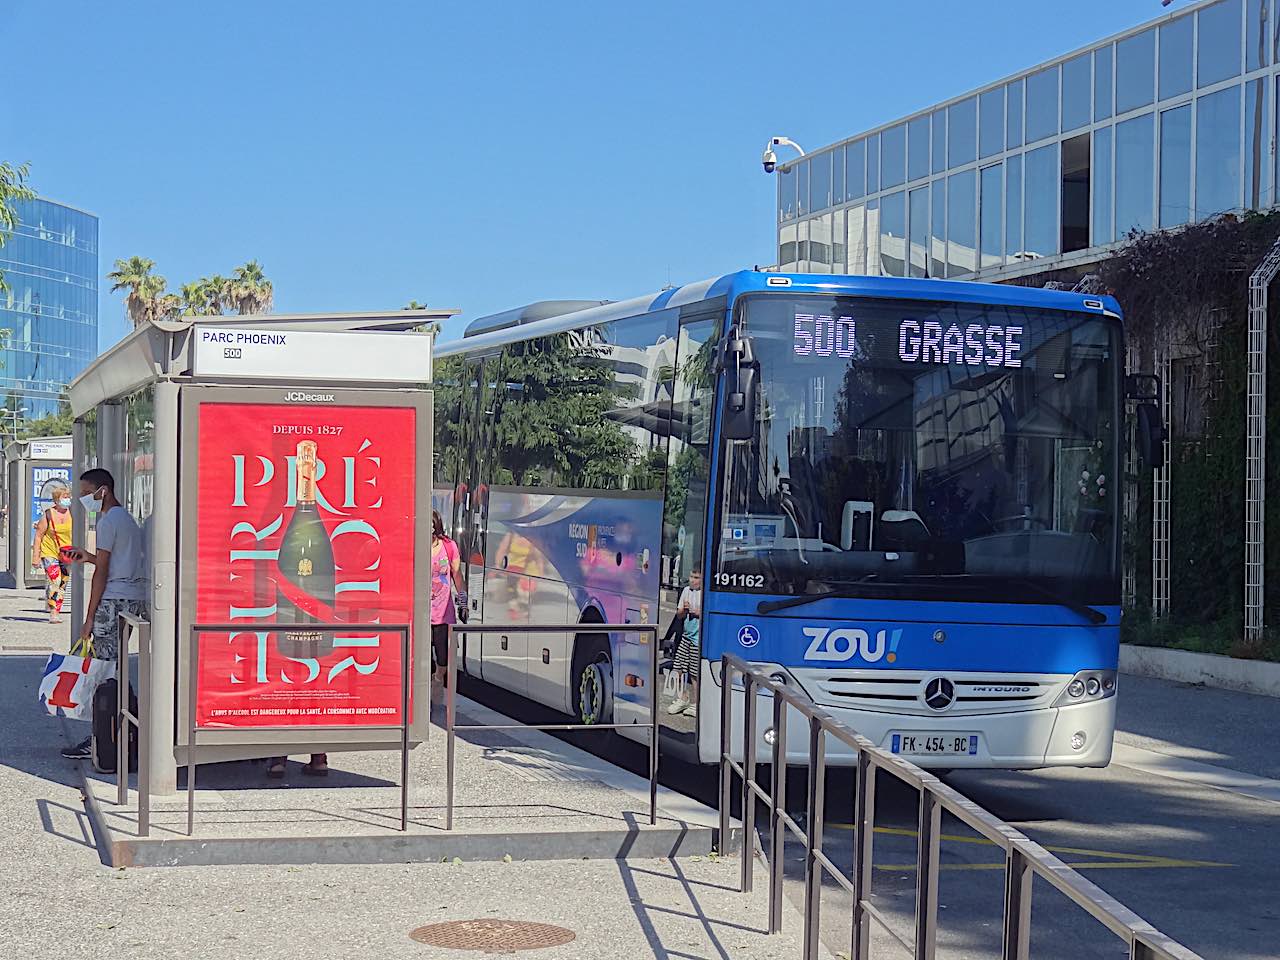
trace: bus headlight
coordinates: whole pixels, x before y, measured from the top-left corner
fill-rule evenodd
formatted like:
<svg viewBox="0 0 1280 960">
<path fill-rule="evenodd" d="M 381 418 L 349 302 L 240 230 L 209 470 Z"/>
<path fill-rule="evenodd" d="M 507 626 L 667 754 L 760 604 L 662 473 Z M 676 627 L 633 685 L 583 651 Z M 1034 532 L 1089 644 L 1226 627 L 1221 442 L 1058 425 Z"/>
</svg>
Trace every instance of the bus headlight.
<svg viewBox="0 0 1280 960">
<path fill-rule="evenodd" d="M 1106 671 L 1093 670 L 1082 671 L 1073 677 L 1055 703 L 1056 707 L 1066 706 L 1109 698 L 1116 694 L 1117 680 L 1115 671 Z"/>
</svg>

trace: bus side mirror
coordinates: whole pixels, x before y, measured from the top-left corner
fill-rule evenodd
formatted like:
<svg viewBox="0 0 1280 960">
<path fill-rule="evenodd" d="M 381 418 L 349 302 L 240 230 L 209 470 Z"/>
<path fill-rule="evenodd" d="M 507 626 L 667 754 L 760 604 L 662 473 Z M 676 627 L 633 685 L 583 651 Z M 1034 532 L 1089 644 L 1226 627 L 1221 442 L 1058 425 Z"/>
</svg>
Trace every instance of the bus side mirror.
<svg viewBox="0 0 1280 960">
<path fill-rule="evenodd" d="M 1164 441 L 1166 436 L 1159 409 L 1154 403 L 1145 402 L 1138 405 L 1136 409 L 1136 440 L 1139 457 L 1153 471 L 1164 467 Z"/>
<path fill-rule="evenodd" d="M 739 370 L 734 384 L 727 386 L 727 392 L 722 434 L 726 439 L 744 441 L 754 439 L 757 415 L 758 371 L 753 366 Z"/>
<path fill-rule="evenodd" d="M 758 406 L 759 384 L 759 366 L 754 356 L 753 344 L 749 337 L 744 336 L 735 324 L 724 343 L 720 357 L 720 366 L 726 375 L 725 380 L 726 401 L 721 426 L 722 437 L 729 440 L 751 440 L 755 437 Z"/>
<path fill-rule="evenodd" d="M 1137 451 L 1142 462 L 1154 471 L 1164 466 L 1164 444 L 1166 433 L 1158 405 L 1161 388 L 1160 378 L 1155 374 L 1127 374 L 1125 386 L 1126 400 L 1137 401 L 1136 412 L 1136 441 Z"/>
</svg>

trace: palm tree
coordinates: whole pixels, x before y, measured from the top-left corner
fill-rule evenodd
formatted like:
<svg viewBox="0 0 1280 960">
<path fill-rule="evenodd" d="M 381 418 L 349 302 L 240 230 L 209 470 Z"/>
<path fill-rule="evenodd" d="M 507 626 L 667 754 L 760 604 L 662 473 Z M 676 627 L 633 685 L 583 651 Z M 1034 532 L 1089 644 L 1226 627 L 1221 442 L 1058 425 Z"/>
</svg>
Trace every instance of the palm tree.
<svg viewBox="0 0 1280 960">
<path fill-rule="evenodd" d="M 273 305 L 273 285 L 266 277 L 261 265 L 254 259 L 235 269 L 228 285 L 228 306 L 234 306 L 240 315 L 268 313 Z"/>
<path fill-rule="evenodd" d="M 152 321 L 164 319 L 178 319 L 184 312 L 184 304 L 183 297 L 173 293 L 162 293 L 150 300 L 151 317 Z"/>
<path fill-rule="evenodd" d="M 231 302 L 231 296 L 230 292 L 231 284 L 230 280 L 218 274 L 215 274 L 207 279 L 203 278 L 200 282 L 205 285 L 208 311 L 209 315 L 222 315 Z"/>
<path fill-rule="evenodd" d="M 203 279 L 197 281 L 186 283 L 181 286 L 180 291 L 184 313 L 192 315 L 207 315 L 213 312 L 209 310 L 209 299 L 207 285 L 208 281 Z"/>
<path fill-rule="evenodd" d="M 126 310 L 135 328 L 157 315 L 156 302 L 166 288 L 166 279 L 152 273 L 155 261 L 134 255 L 127 260 L 119 259 L 115 260 L 115 269 L 106 276 L 112 283 L 111 292 L 128 290 L 124 301 Z"/>
</svg>

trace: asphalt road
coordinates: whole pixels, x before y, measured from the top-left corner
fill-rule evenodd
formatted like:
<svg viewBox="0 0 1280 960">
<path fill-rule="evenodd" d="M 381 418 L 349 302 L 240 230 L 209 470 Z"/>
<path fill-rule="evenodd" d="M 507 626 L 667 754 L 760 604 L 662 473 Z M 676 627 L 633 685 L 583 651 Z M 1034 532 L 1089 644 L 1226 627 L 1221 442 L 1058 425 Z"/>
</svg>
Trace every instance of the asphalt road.
<svg viewBox="0 0 1280 960">
<path fill-rule="evenodd" d="M 946 778 L 954 788 L 1049 848 L 1150 923 L 1205 957 L 1256 960 L 1280 956 L 1280 783 L 1209 784 L 1234 772 L 1280 781 L 1280 756 L 1273 743 L 1280 726 L 1280 700 L 1125 676 L 1120 691 L 1116 761 L 1106 770 L 960 771 Z M 998 850 L 950 818 L 944 818 L 940 881 L 939 958 L 999 956 L 1004 863 Z M 878 789 L 873 900 L 888 916 L 895 935 L 910 942 L 914 914 L 917 798 L 913 791 L 883 777 Z M 1127 957 L 1119 940 L 1044 883 L 1034 887 L 1032 955 L 1038 958 Z M 846 872 L 853 864 L 852 775 L 834 770 L 827 786 L 824 850 Z M 850 905 L 845 891 L 831 882 L 823 889 L 822 938 L 833 950 L 848 950 Z M 645 751 L 610 734 L 567 734 L 577 744 L 643 774 Z M 708 803 L 715 803 L 715 773 L 681 764 L 665 763 L 662 782 Z M 546 715 L 542 709 L 474 683 L 463 691 L 527 722 Z M 785 858 L 786 895 L 802 903 L 803 847 L 788 842 Z M 803 820 L 806 785 L 804 771 L 791 771 L 788 808 Z M 879 932 L 874 940 L 876 957 L 909 957 L 888 933 Z"/>
</svg>

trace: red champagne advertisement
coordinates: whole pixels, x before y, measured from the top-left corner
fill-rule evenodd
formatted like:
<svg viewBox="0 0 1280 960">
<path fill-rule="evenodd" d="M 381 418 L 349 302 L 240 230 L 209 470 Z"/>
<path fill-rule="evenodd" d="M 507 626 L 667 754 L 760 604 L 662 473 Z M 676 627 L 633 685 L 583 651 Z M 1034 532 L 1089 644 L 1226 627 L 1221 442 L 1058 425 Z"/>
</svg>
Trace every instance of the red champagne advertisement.
<svg viewBox="0 0 1280 960">
<path fill-rule="evenodd" d="M 205 403 L 199 409 L 197 575 L 197 623 L 244 623 L 244 629 L 233 634 L 201 634 L 195 721 L 201 727 L 399 726 L 401 722 L 401 635 L 365 630 L 322 632 L 314 624 L 410 623 L 414 612 L 415 410 L 401 407 L 313 406 Z"/>
</svg>

